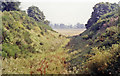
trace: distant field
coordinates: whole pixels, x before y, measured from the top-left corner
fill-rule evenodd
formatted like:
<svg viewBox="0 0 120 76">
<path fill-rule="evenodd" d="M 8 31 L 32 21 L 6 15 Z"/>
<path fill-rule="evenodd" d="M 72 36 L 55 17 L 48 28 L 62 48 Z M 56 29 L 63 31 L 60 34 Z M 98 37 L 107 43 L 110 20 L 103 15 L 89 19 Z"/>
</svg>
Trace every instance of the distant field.
<svg viewBox="0 0 120 76">
<path fill-rule="evenodd" d="M 54 29 L 54 30 L 63 35 L 68 36 L 73 36 L 78 35 L 87 29 Z"/>
</svg>

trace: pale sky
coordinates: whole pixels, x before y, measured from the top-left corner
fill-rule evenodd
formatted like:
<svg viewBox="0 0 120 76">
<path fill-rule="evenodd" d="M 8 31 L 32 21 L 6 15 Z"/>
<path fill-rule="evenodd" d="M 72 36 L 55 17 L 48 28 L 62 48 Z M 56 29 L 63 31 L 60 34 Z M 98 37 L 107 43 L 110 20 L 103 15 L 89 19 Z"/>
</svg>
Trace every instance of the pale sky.
<svg viewBox="0 0 120 76">
<path fill-rule="evenodd" d="M 25 10 L 29 9 L 27 8 L 33 5 L 39 7 L 40 10 L 43 11 L 44 15 L 45 15 L 47 20 L 48 20 L 52 23 L 60 23 L 69 24 L 73 24 L 73 25 L 79 22 L 79 23 L 84 24 L 86 24 L 91 15 L 91 14 L 93 10 L 94 9 L 92 9 L 95 4 L 101 2 L 106 2 L 117 3 L 120 1 L 118 0 L 19 0 L 21 3 L 22 1 L 21 5 L 21 9 Z"/>
</svg>

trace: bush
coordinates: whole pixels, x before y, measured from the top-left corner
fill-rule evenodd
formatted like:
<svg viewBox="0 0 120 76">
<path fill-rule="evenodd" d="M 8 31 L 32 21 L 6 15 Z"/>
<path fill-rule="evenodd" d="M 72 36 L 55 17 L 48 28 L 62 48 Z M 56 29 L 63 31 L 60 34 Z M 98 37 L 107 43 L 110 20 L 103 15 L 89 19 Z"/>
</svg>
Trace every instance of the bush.
<svg viewBox="0 0 120 76">
<path fill-rule="evenodd" d="M 111 27 L 106 29 L 106 33 L 110 35 L 112 35 L 119 32 L 117 31 L 119 30 L 118 27 L 114 26 Z"/>
<path fill-rule="evenodd" d="M 29 44 L 31 44 L 33 41 L 28 37 L 28 38 L 23 39 Z"/>
<path fill-rule="evenodd" d="M 33 42 L 31 38 L 30 37 L 30 33 L 26 31 L 24 33 L 24 40 L 29 44 L 31 44 Z"/>
<path fill-rule="evenodd" d="M 43 32 L 39 32 L 43 35 L 45 34 Z"/>
<path fill-rule="evenodd" d="M 6 57 L 6 53 L 8 58 L 9 57 L 11 57 L 9 56 L 15 57 L 15 55 L 20 53 L 20 51 L 21 51 L 17 45 L 7 44 L 9 43 L 4 43 L 2 48 L 4 49 L 2 49 L 3 57 Z"/>
<path fill-rule="evenodd" d="M 5 57 L 7 57 L 7 53 L 3 51 L 0 51 L 0 56 Z"/>
<path fill-rule="evenodd" d="M 120 63 L 118 64 L 113 65 L 115 64 L 113 63 L 117 63 L 120 61 L 117 61 L 118 57 L 120 57 L 120 55 L 118 53 L 120 52 L 119 48 L 120 48 L 119 44 L 113 44 L 112 47 L 111 47 L 108 49 L 104 47 L 99 49 L 96 47 L 91 50 L 94 52 L 91 52 L 95 54 L 87 60 L 86 65 L 89 70 L 90 72 L 91 70 L 91 74 L 98 74 L 96 75 L 101 74 L 109 74 L 109 71 L 114 71 L 114 73 L 119 71 L 115 69 L 114 68 L 114 67 L 120 65 Z"/>
<path fill-rule="evenodd" d="M 89 40 L 89 36 L 88 35 L 84 35 L 83 37 L 82 35 L 82 38 L 87 40 L 88 38 Z"/>
<path fill-rule="evenodd" d="M 95 34 L 92 32 L 91 31 L 88 35 L 89 38 L 93 38 L 91 37 Z"/>
<path fill-rule="evenodd" d="M 88 43 L 89 41 L 89 45 L 92 45 L 93 44 L 93 40 L 91 39 L 89 39 Z"/>
</svg>

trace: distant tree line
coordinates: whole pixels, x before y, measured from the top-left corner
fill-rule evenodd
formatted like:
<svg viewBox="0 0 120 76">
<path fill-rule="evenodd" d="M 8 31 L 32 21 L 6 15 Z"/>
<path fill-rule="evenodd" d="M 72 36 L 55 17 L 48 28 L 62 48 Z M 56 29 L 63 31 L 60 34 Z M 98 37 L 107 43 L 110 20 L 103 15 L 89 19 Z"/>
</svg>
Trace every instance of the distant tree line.
<svg viewBox="0 0 120 76">
<path fill-rule="evenodd" d="M 85 25 L 83 24 L 78 23 L 74 25 L 70 25 L 60 24 L 50 24 L 50 26 L 54 29 L 85 29 Z"/>
</svg>

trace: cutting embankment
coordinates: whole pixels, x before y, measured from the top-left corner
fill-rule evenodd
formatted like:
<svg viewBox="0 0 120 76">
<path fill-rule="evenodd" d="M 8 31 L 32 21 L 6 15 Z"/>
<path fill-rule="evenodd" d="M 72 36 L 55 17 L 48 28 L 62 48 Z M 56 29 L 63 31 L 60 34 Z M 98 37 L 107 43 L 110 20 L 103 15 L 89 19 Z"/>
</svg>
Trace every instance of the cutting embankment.
<svg viewBox="0 0 120 76">
<path fill-rule="evenodd" d="M 118 8 L 118 4 L 104 3 L 103 2 L 95 5 L 93 9 L 94 9 L 93 13 L 92 13 L 91 17 L 86 25 L 87 30 L 84 31 L 84 32 L 77 36 L 71 37 L 71 39 L 67 38 L 51 29 L 52 28 L 48 26 L 48 21 L 45 21 L 44 18 L 43 13 L 38 10 L 38 8 L 33 6 L 28 9 L 30 9 L 29 14 L 25 14 L 27 13 L 23 11 L 2 11 L 2 36 L 3 34 L 2 41 L 2 50 L 0 53 L 2 53 L 2 70 L 3 74 L 91 74 L 95 75 L 106 74 L 118 74 L 120 69 L 120 61 L 119 63 L 120 57 L 120 30 L 119 32 L 120 26 L 120 12 Z M 35 11 L 33 12 L 30 11 Z"/>
<path fill-rule="evenodd" d="M 3 28 L 2 26 L 3 35 L 2 48 L 3 46 L 2 53 L 1 51 L 3 57 L 2 64 L 2 70 L 3 74 L 52 74 L 67 73 L 66 71 L 66 67 L 67 65 L 65 63 L 66 59 L 68 56 L 66 52 L 67 50 L 64 48 L 68 41 L 70 40 L 66 38 L 66 37 L 59 34 L 54 31 L 47 25 L 41 22 L 36 21 L 31 17 L 28 16 L 25 12 L 21 11 L 6 11 L 2 12 L 2 22 Z"/>
<path fill-rule="evenodd" d="M 86 25 L 87 30 L 82 33 L 78 36 L 76 36 L 72 37 L 72 40 L 68 43 L 67 48 L 71 49 L 70 50 L 69 53 L 71 54 L 70 59 L 68 62 L 72 63 L 71 64 L 68 69 L 69 73 L 82 74 L 91 74 L 95 75 L 108 74 L 118 74 L 120 73 L 119 69 L 120 69 L 119 65 L 120 67 L 120 32 L 120 9 L 118 5 L 114 3 L 114 4 L 106 2 L 107 3 L 102 2 L 97 4 L 93 7 L 94 12 L 93 10 L 91 17 Z"/>
</svg>

